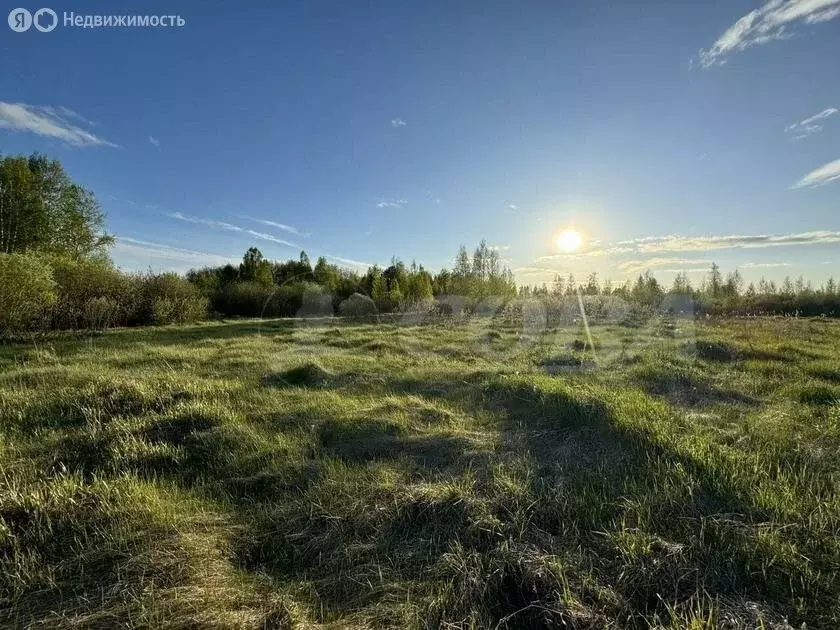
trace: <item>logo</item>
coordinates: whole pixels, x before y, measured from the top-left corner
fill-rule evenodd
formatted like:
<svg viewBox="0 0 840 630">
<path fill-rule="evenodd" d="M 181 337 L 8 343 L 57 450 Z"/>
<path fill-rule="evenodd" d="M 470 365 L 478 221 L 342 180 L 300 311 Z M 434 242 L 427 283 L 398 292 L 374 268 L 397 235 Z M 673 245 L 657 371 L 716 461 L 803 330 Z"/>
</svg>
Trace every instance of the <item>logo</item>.
<svg viewBox="0 0 840 630">
<path fill-rule="evenodd" d="M 19 33 L 27 31 L 32 26 L 32 15 L 27 9 L 21 8 L 16 8 L 9 13 L 8 20 L 9 27 L 14 31 Z"/>
<path fill-rule="evenodd" d="M 52 31 L 58 26 L 58 17 L 55 11 L 49 8 L 42 8 L 35 12 L 34 16 L 26 9 L 22 8 L 18 8 L 13 10 L 9 13 L 8 20 L 9 27 L 14 31 L 20 33 L 27 31 L 33 26 L 39 31 L 43 33 L 47 33 Z"/>
<path fill-rule="evenodd" d="M 35 28 L 41 32 L 46 33 L 50 32 L 56 28 L 58 21 L 58 16 L 51 8 L 42 8 L 34 14 L 33 21 Z"/>
</svg>

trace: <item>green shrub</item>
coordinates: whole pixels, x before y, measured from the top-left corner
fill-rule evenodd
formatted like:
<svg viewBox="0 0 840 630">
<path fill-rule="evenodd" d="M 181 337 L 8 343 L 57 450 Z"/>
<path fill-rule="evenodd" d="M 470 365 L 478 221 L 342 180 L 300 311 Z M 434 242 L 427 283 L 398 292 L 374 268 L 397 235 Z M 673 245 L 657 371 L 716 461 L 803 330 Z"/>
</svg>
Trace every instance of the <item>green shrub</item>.
<svg viewBox="0 0 840 630">
<path fill-rule="evenodd" d="M 58 299 L 50 310 L 51 327 L 57 329 L 102 329 L 112 326 L 123 326 L 139 323 L 138 312 L 139 285 L 136 277 L 123 274 L 108 261 L 96 260 L 81 260 L 55 256 L 49 259 L 57 287 Z"/>
<path fill-rule="evenodd" d="M 46 310 L 56 300 L 55 285 L 50 267 L 43 258 L 29 254 L 0 254 L 0 334 L 25 330 L 39 325 Z"/>
<path fill-rule="evenodd" d="M 175 273 L 170 272 L 161 274 L 151 274 L 141 277 L 142 289 L 142 295 L 139 313 L 142 321 L 139 323 L 154 324 L 186 323 L 200 320 L 206 317 L 208 302 L 201 294 L 197 287 Z"/>
<path fill-rule="evenodd" d="M 354 293 L 345 300 L 339 306 L 339 312 L 341 316 L 351 319 L 362 321 L 374 320 L 378 312 L 373 299 L 359 293 Z"/>
<path fill-rule="evenodd" d="M 90 330 L 103 330 L 114 324 L 118 320 L 119 306 L 115 300 L 107 297 L 95 297 L 90 299 L 85 303 L 82 318 L 83 327 Z"/>
<path fill-rule="evenodd" d="M 224 286 L 215 293 L 212 300 L 212 309 L 221 314 L 229 316 L 260 317 L 293 317 L 300 311 L 304 301 L 305 284 L 301 283 L 292 283 L 281 286 L 266 286 L 253 282 L 236 282 Z"/>
<path fill-rule="evenodd" d="M 255 317 L 275 315 L 275 304 L 272 303 L 275 289 L 253 282 L 239 282 L 224 286 L 215 294 L 212 303 L 214 310 L 225 315 Z"/>
</svg>

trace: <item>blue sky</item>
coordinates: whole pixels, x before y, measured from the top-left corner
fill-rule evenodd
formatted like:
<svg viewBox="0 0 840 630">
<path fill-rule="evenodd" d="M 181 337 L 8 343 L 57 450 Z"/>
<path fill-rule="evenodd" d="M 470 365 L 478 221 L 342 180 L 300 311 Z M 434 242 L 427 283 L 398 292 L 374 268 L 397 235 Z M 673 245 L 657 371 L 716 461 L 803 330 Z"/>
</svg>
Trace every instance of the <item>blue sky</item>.
<svg viewBox="0 0 840 630">
<path fill-rule="evenodd" d="M 840 46 L 840 0 L 799 0 L 631 3 L 388 1 L 364 3 L 309 1 L 248 3 L 146 2 L 138 6 L 93 1 L 55 6 L 60 25 L 51 33 L 3 31 L 0 40 L 0 153 L 42 152 L 61 159 L 73 177 L 96 193 L 108 215 L 108 229 L 121 238 L 112 256 L 125 269 L 182 269 L 239 258 L 248 246 L 256 245 L 270 258 L 296 257 L 301 248 L 345 265 L 388 262 L 394 254 L 435 269 L 449 265 L 461 242 L 472 248 L 481 238 L 500 248 L 521 283 L 548 281 L 554 273 L 593 271 L 618 281 L 649 268 L 665 281 L 682 269 L 697 277 L 712 260 L 751 279 L 804 275 L 819 283 L 840 269 L 840 84 L 836 81 Z M 181 15 L 185 27 L 83 29 L 63 25 L 64 11 L 84 15 Z M 584 249 L 571 257 L 556 250 L 553 235 L 570 225 L 585 235 Z"/>
</svg>

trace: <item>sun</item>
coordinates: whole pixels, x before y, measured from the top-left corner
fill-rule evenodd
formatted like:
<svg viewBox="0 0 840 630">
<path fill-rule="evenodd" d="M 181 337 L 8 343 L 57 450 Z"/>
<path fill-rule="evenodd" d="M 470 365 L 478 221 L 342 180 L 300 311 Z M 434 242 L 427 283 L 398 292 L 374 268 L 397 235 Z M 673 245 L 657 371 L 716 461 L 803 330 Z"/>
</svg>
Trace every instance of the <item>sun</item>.
<svg viewBox="0 0 840 630">
<path fill-rule="evenodd" d="M 580 249 L 583 243 L 583 237 L 581 233 L 571 228 L 567 228 L 556 235 L 555 240 L 555 244 L 559 250 L 565 253 L 572 253 Z"/>
</svg>

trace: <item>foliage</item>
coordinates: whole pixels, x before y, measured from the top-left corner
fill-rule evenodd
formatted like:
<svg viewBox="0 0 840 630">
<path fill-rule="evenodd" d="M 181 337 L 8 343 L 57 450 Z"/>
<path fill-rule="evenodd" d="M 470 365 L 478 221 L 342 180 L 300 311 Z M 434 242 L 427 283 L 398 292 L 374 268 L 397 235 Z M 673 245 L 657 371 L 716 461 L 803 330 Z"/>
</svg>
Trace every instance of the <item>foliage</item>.
<svg viewBox="0 0 840 630">
<path fill-rule="evenodd" d="M 162 274 L 150 274 L 141 278 L 141 293 L 139 315 L 144 322 L 159 324 L 184 323 L 199 321 L 206 317 L 208 302 L 196 287 L 175 273 L 164 273 Z"/>
<path fill-rule="evenodd" d="M 51 304 L 55 302 L 55 285 L 50 268 L 43 265 L 39 258 L 28 254 L 12 254 L 0 253 L 0 334 L 27 329 L 40 319 Z"/>
<path fill-rule="evenodd" d="M 93 194 L 72 181 L 59 162 L 34 153 L 31 157 L 20 156 L 0 158 L 0 251 L 7 253 L 30 251 L 44 251 L 63 254 L 77 258 L 104 256 L 114 239 L 104 233 L 104 216 Z"/>
<path fill-rule="evenodd" d="M 107 327 L 152 322 L 138 313 L 141 301 L 140 285 L 136 278 L 123 274 L 106 261 L 78 259 L 60 255 L 41 257 L 41 264 L 51 268 L 56 283 L 58 298 L 50 311 L 50 327 L 56 329 L 102 329 Z"/>
<path fill-rule="evenodd" d="M 369 297 L 358 293 L 354 293 L 340 304 L 339 309 L 339 314 L 344 317 L 359 321 L 369 321 L 374 320 L 378 312 L 374 301 Z"/>
</svg>

